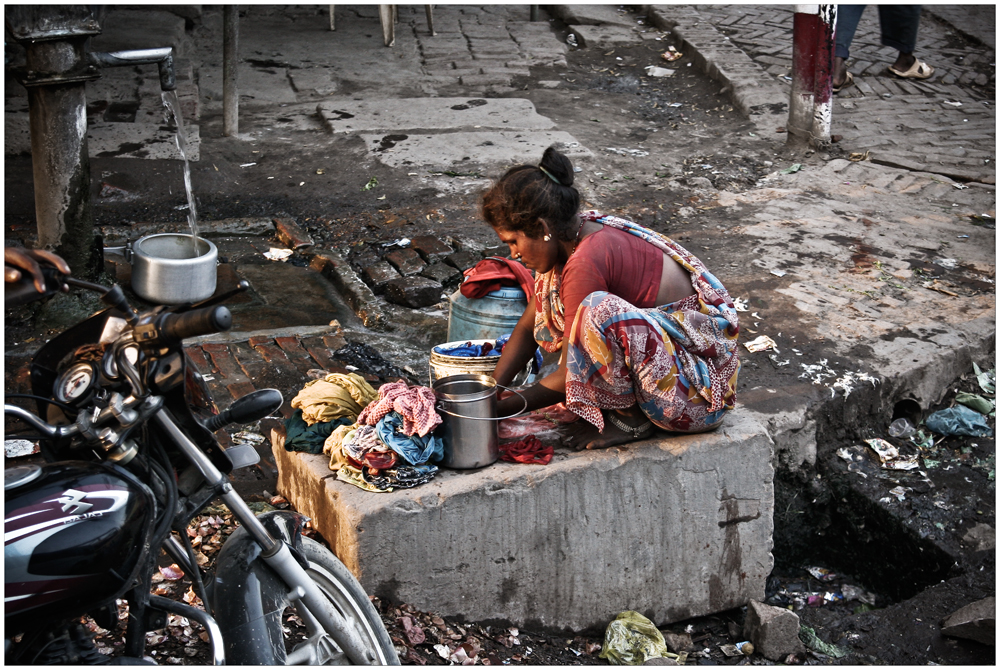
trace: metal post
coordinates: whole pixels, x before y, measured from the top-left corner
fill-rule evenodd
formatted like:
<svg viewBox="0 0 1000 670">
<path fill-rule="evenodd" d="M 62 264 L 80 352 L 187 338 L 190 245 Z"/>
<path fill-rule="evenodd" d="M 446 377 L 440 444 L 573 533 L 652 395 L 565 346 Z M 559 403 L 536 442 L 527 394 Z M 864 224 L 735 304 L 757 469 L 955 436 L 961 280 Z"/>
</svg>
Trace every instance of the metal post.
<svg viewBox="0 0 1000 670">
<path fill-rule="evenodd" d="M 822 148 L 829 145 L 832 108 L 832 75 L 835 47 L 836 5 L 796 5 L 794 14 L 792 87 L 788 125 L 788 146 L 799 149 L 807 147 Z"/>
<path fill-rule="evenodd" d="M 530 21 L 534 22 L 538 21 L 539 7 L 538 5 L 530 5 L 529 13 L 530 15 Z"/>
<path fill-rule="evenodd" d="M 237 136 L 239 123 L 238 54 L 239 28 L 239 10 L 237 5 L 226 5 L 224 9 L 223 82 L 223 118 L 224 126 L 223 135 L 228 136 Z"/>
</svg>

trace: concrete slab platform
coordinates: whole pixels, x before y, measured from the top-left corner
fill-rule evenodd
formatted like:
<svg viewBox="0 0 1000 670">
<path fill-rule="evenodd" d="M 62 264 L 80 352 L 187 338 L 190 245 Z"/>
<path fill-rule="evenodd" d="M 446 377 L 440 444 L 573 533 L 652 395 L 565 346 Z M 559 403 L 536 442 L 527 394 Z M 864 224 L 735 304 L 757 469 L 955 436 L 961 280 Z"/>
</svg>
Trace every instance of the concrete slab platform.
<svg viewBox="0 0 1000 670">
<path fill-rule="evenodd" d="M 545 130 L 555 125 L 552 120 L 537 113 L 533 104 L 530 100 L 513 98 L 413 98 L 389 100 L 367 100 L 341 99 L 324 101 L 316 107 L 329 131 L 335 133 L 392 131 L 397 132 L 409 129 L 444 130 L 463 128 Z"/>
<path fill-rule="evenodd" d="M 549 466 L 500 462 L 474 471 L 442 470 L 433 481 L 413 489 L 373 494 L 337 480 L 325 456 L 285 451 L 280 435 L 271 435 L 281 494 L 307 515 L 368 592 L 444 616 L 476 621 L 500 620 L 552 629 L 579 631 L 600 628 L 625 608 L 639 611 L 660 625 L 739 606 L 764 596 L 765 581 L 772 568 L 773 493 L 770 439 L 761 425 L 737 410 L 716 433 L 660 436 L 624 447 L 584 452 L 558 451 Z"/>
<path fill-rule="evenodd" d="M 431 135 L 380 135 L 362 134 L 361 138 L 381 162 L 391 167 L 398 167 L 422 165 L 449 168 L 456 164 L 472 161 L 473 165 L 529 163 L 536 161 L 548 146 L 558 143 L 563 145 L 562 152 L 572 159 L 591 157 L 593 152 L 583 146 L 571 135 L 563 131 L 505 132 L 459 132 Z M 390 140 L 390 147 L 386 147 L 386 140 Z"/>
</svg>

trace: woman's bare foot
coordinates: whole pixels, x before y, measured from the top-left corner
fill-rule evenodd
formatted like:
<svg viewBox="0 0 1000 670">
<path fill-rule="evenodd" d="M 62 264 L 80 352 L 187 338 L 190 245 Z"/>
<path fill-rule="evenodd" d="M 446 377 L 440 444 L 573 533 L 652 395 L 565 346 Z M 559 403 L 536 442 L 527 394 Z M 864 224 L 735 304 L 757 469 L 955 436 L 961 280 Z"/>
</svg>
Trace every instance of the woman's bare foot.
<svg viewBox="0 0 1000 670">
<path fill-rule="evenodd" d="M 604 432 L 600 433 L 596 427 L 585 421 L 578 422 L 571 428 L 571 432 L 567 439 L 569 446 L 576 450 L 605 448 L 629 442 L 646 437 L 651 433 L 654 426 L 638 407 L 634 406 L 625 410 L 604 410 L 605 422 Z M 627 431 L 620 427 L 616 423 L 628 429 Z"/>
</svg>

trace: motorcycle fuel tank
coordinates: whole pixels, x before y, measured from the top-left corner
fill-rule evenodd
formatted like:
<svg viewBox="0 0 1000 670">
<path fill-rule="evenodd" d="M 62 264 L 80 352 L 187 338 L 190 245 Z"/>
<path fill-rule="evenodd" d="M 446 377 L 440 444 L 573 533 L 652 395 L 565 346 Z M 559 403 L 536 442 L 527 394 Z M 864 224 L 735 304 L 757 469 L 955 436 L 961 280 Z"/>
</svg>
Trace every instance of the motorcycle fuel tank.
<svg viewBox="0 0 1000 670">
<path fill-rule="evenodd" d="M 16 466 L 5 471 L 4 567 L 5 617 L 9 626 L 14 615 L 18 624 L 37 617 L 65 618 L 82 615 L 89 608 L 121 595 L 130 585 L 140 565 L 154 522 L 154 506 L 152 494 L 144 484 L 124 469 L 111 464 L 65 461 L 44 465 Z"/>
</svg>

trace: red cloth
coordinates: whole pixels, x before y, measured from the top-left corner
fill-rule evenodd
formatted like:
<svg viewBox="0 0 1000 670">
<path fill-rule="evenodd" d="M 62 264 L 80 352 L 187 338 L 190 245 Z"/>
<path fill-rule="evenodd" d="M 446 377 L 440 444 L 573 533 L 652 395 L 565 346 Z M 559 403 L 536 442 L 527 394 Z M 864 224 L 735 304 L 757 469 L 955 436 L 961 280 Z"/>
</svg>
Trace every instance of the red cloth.
<svg viewBox="0 0 1000 670">
<path fill-rule="evenodd" d="M 408 436 L 416 434 L 423 438 L 443 421 L 435 409 L 436 398 L 432 389 L 421 386 L 410 387 L 404 380 L 381 385 L 378 392 L 378 399 L 365 407 L 357 419 L 359 424 L 374 426 L 381 419 L 392 411 L 398 412 L 403 417 L 403 432 Z"/>
<path fill-rule="evenodd" d="M 593 291 L 604 291 L 621 298 L 639 308 L 657 307 L 656 299 L 663 270 L 663 251 L 639 237 L 605 225 L 603 229 L 584 238 L 568 260 L 563 271 L 560 292 L 565 310 L 566 333 L 571 328 L 580 304 Z"/>
<path fill-rule="evenodd" d="M 481 261 L 475 266 L 464 271 L 465 279 L 460 288 L 462 295 L 471 299 L 481 298 L 490 292 L 505 286 L 520 286 L 525 292 L 526 297 L 534 296 L 534 281 L 531 271 L 517 261 L 496 257 L 491 257 Z"/>
<path fill-rule="evenodd" d="M 530 436 L 519 441 L 499 446 L 501 460 L 512 462 L 547 465 L 551 461 L 554 451 L 553 446 L 544 446 L 535 436 Z"/>
</svg>

